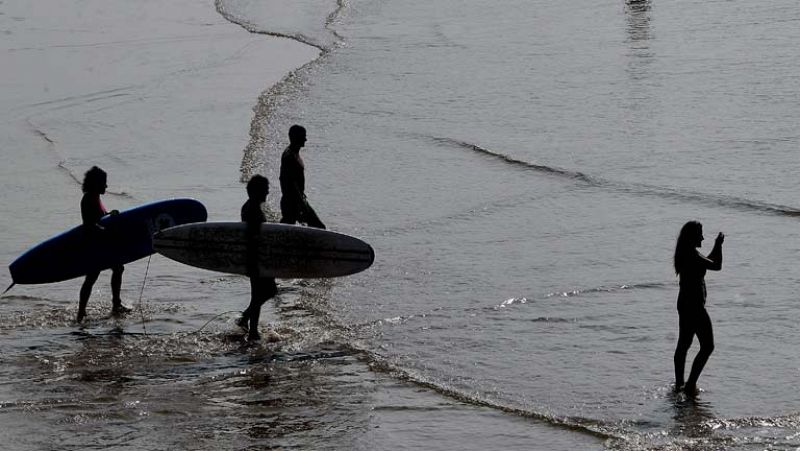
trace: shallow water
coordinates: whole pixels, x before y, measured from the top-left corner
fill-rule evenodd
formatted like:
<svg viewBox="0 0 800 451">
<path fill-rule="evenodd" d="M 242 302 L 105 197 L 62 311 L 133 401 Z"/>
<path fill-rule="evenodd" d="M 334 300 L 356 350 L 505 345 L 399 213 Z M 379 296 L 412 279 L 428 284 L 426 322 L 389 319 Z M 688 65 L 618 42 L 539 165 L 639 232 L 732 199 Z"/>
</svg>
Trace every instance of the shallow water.
<svg viewBox="0 0 800 451">
<path fill-rule="evenodd" d="M 346 11 L 338 30 L 347 43 L 307 70 L 307 79 L 262 121 L 265 143 L 280 142 L 280 133 L 292 122 L 304 123 L 310 131 L 307 156 L 312 202 L 338 226 L 369 238 L 379 257 L 373 270 L 337 288 L 334 311 L 340 323 L 359 325 L 360 340 L 412 380 L 449 397 L 510 412 L 557 427 L 606 433 L 611 448 L 792 448 L 798 446 L 797 296 L 798 266 L 796 183 L 798 129 L 791 116 L 797 93 L 790 89 L 800 63 L 792 52 L 797 14 L 789 3 L 682 2 L 678 4 L 595 2 L 519 2 L 489 9 L 483 3 L 359 2 Z M 677 231 L 689 218 L 703 221 L 709 241 L 721 229 L 727 234 L 724 271 L 708 274 L 709 310 L 716 328 L 716 350 L 700 382 L 704 391 L 696 405 L 671 395 L 672 353 L 676 339 L 676 280 L 669 265 Z M 267 145 L 264 170 L 274 172 L 279 145 Z"/>
<path fill-rule="evenodd" d="M 39 449 L 58 440 L 67 448 L 198 449 L 415 449 L 794 449 L 800 446 L 798 296 L 798 243 L 796 86 L 799 61 L 794 50 L 800 15 L 790 2 L 513 2 L 490 8 L 484 3 L 406 1 L 302 2 L 290 20 L 275 20 L 282 3 L 219 2 L 224 16 L 253 32 L 293 36 L 324 49 L 320 58 L 253 101 L 253 112 L 175 101 L 163 117 L 179 116 L 184 141 L 148 122 L 142 130 L 121 125 L 150 107 L 35 111 L 40 155 L 22 154 L 2 173 L 11 211 L 26 221 L 44 215 L 49 223 L 28 228 L 7 219 L 0 249 L 8 261 L 36 240 L 70 224 L 79 193 L 71 177 L 94 160 L 111 167 L 109 204 L 131 205 L 164 193 L 195 196 L 208 204 L 212 220 L 230 219 L 244 199 L 239 179 L 260 171 L 275 181 L 288 125 L 302 122 L 310 132 L 305 156 L 309 199 L 329 227 L 367 239 L 376 250 L 376 264 L 365 273 L 329 282 L 280 281 L 282 293 L 261 320 L 282 339 L 248 347 L 232 323 L 248 294 L 247 280 L 186 268 L 158 256 L 127 266 L 125 294 L 137 311 L 122 321 L 107 319 L 105 275 L 98 283 L 86 327 L 72 324 L 79 281 L 15 289 L 2 305 L 2 407 L 5 441 L 20 449 Z M 708 249 L 718 229 L 726 233 L 724 269 L 706 276 L 717 347 L 700 379 L 701 394 L 695 402 L 671 393 L 672 354 L 677 337 L 676 280 L 669 264 L 678 229 L 690 218 L 704 222 Z M 240 148 L 216 149 L 226 139 L 198 129 L 191 113 L 199 110 L 204 124 L 220 116 L 219 133 L 240 133 Z M 225 79 L 246 68 L 258 74 L 257 56 L 244 53 L 207 81 Z M 141 144 L 156 129 L 161 142 L 192 143 L 164 159 Z M 25 173 L 54 179 L 64 194 L 53 196 L 26 183 Z M 121 126 L 126 152 L 105 153 L 108 142 L 90 137 L 114 137 Z M 102 115 L 114 127 L 108 132 L 85 128 Z M 55 152 L 63 152 L 62 167 L 41 168 Z M 269 200 L 273 215 L 280 195 L 276 182 Z M 11 132 L 3 147 L 27 141 Z M 170 86 L 138 91 L 163 95 Z M 154 174 L 137 169 L 158 161 Z"/>
</svg>

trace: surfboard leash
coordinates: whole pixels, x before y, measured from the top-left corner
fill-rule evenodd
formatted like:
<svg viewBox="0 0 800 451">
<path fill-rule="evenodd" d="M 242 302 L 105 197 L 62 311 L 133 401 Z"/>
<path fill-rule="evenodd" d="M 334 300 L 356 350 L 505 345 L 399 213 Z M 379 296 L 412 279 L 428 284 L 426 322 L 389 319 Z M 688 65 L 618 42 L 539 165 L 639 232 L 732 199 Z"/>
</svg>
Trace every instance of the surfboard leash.
<svg viewBox="0 0 800 451">
<path fill-rule="evenodd" d="M 144 287 L 145 289 L 146 280 L 149 272 L 149 268 L 152 256 L 152 253 L 148 258 L 146 269 L 141 288 L 140 292 L 139 301 L 139 308 L 142 321 L 142 325 L 145 337 L 147 336 L 146 325 L 146 321 L 142 302 Z"/>
<path fill-rule="evenodd" d="M 207 321 L 203 326 L 196 330 L 188 333 L 191 335 L 192 334 L 197 334 L 199 333 L 207 326 L 213 321 L 220 317 L 224 315 L 227 315 L 233 313 L 241 313 L 237 310 L 233 310 L 231 311 L 227 311 L 216 315 Z"/>
</svg>

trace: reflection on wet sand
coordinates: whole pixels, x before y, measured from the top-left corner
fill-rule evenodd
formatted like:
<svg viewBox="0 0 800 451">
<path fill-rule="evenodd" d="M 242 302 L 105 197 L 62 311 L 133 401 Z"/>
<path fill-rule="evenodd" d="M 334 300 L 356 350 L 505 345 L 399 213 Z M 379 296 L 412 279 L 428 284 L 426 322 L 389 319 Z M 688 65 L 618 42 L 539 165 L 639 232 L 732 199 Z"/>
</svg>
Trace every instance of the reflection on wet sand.
<svg viewBox="0 0 800 451">
<path fill-rule="evenodd" d="M 627 41 L 630 49 L 627 70 L 628 74 L 632 81 L 646 80 L 649 76 L 648 68 L 652 64 L 654 57 L 651 47 L 652 34 L 651 13 L 651 4 L 649 0 L 643 0 L 633 1 L 629 0 L 625 5 L 625 10 Z"/>
<path fill-rule="evenodd" d="M 671 431 L 672 435 L 676 437 L 687 437 L 691 438 L 700 437 L 707 437 L 712 429 L 709 425 L 709 421 L 715 418 L 713 408 L 709 402 L 704 401 L 686 396 L 682 393 L 674 393 L 671 398 L 672 406 L 674 413 L 672 417 L 675 422 Z"/>
<path fill-rule="evenodd" d="M 22 381 L 29 373 L 37 376 L 5 393 L 1 415 L 36 415 L 30 426 L 23 426 L 8 439 L 13 443 L 30 445 L 29 449 L 41 449 L 52 437 L 40 438 L 33 429 L 44 426 L 62 436 L 65 444 L 94 443 L 98 446 L 128 445 L 148 449 L 163 447 L 175 449 L 265 448 L 291 446 L 295 440 L 308 446 L 347 442 L 347 431 L 364 427 L 369 409 L 363 408 L 371 391 L 362 378 L 352 376 L 367 371 L 363 364 L 334 347 L 318 352 L 282 353 L 279 346 L 248 345 L 242 340 L 232 340 L 230 334 L 129 335 L 117 328 L 99 336 L 84 332 L 76 335 L 69 350 L 39 352 L 33 359 L 22 355 L 4 371 L 4 379 Z"/>
<path fill-rule="evenodd" d="M 650 39 L 650 17 L 651 5 L 649 0 L 628 0 L 625 5 L 627 25 L 627 30 L 630 41 L 635 43 L 639 43 Z"/>
</svg>

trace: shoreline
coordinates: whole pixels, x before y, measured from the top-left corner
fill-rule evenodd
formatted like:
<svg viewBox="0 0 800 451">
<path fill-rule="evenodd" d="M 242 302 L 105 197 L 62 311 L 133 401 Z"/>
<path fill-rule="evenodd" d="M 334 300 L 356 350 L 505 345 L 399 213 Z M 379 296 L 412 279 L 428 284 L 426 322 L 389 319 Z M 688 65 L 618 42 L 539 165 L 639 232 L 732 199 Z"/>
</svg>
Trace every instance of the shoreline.
<svg viewBox="0 0 800 451">
<path fill-rule="evenodd" d="M 275 155 L 268 155 L 270 138 L 280 142 L 270 150 L 281 150 L 283 145 L 289 142 L 283 139 L 285 132 L 270 133 L 270 127 L 274 126 L 273 107 L 283 101 L 283 97 L 301 89 L 296 83 L 302 83 L 308 71 L 338 48 L 344 45 L 344 37 L 330 26 L 340 17 L 346 6 L 345 0 L 335 0 L 336 8 L 324 17 L 323 33 L 309 32 L 310 37 L 301 31 L 287 32 L 270 31 L 270 24 L 259 24 L 258 21 L 268 21 L 269 16 L 266 11 L 256 9 L 249 12 L 255 17 L 247 18 L 247 12 L 238 11 L 239 15 L 229 9 L 224 0 L 215 0 L 215 6 L 219 14 L 233 24 L 238 25 L 250 33 L 293 40 L 317 49 L 319 53 L 316 57 L 293 69 L 278 81 L 260 93 L 253 108 L 254 114 L 250 123 L 249 140 L 243 151 L 240 167 L 241 176 L 240 180 L 243 184 L 253 175 L 260 172 L 271 180 L 277 179 L 277 172 L 273 166 L 263 159 Z M 276 196 L 267 202 L 268 209 L 274 205 Z M 309 30 L 312 27 L 299 27 Z M 288 13 L 283 9 L 282 13 Z"/>
<path fill-rule="evenodd" d="M 152 1 L 134 4 L 96 0 L 88 4 L 75 2 L 47 8 L 19 1 L 0 4 L 8 36 L 0 45 L 2 64 L 7 70 L 0 95 L 0 149 L 12 164 L 0 169 L 0 186 L 7 194 L 8 215 L 0 222 L 8 231 L 0 241 L 0 253 L 10 262 L 25 249 L 80 220 L 75 208 L 80 198 L 80 180 L 84 171 L 96 164 L 109 172 L 109 207 L 119 209 L 161 198 L 185 196 L 196 197 L 207 205 L 210 220 L 235 217 L 243 195 L 238 172 L 259 98 L 297 69 L 319 57 L 319 50 L 290 39 L 254 34 L 227 20 L 210 4 L 183 1 L 166 5 Z"/>
</svg>

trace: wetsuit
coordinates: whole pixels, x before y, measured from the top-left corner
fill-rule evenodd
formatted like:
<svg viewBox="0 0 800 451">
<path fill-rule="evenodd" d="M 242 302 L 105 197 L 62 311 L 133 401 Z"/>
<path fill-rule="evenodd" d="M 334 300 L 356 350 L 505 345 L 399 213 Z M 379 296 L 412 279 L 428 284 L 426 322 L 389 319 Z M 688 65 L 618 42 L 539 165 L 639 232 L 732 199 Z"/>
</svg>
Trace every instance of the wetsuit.
<svg viewBox="0 0 800 451">
<path fill-rule="evenodd" d="M 303 223 L 313 227 L 325 229 L 324 225 L 307 201 L 304 191 L 305 186 L 304 165 L 298 151 L 292 151 L 291 147 L 287 147 L 281 156 L 280 181 L 282 193 L 280 204 L 282 216 L 280 223 L 288 224 Z"/>
<path fill-rule="evenodd" d="M 247 224 L 246 234 L 248 239 L 247 250 L 247 264 L 251 287 L 251 300 L 250 304 L 243 314 L 243 319 L 249 320 L 251 335 L 257 335 L 257 327 L 260 315 L 261 306 L 278 292 L 274 277 L 262 277 L 258 275 L 258 240 L 261 225 L 267 221 L 259 203 L 248 199 L 241 208 L 241 220 Z"/>
</svg>

